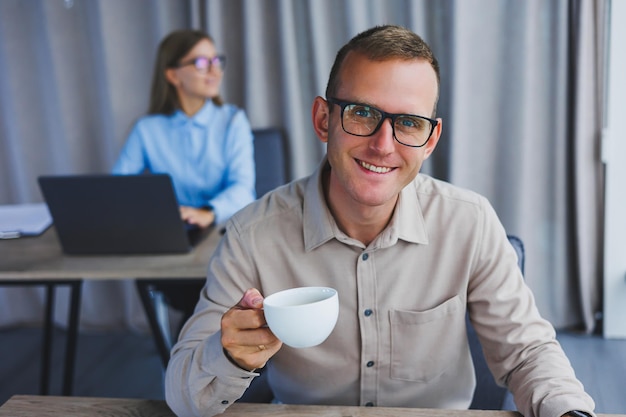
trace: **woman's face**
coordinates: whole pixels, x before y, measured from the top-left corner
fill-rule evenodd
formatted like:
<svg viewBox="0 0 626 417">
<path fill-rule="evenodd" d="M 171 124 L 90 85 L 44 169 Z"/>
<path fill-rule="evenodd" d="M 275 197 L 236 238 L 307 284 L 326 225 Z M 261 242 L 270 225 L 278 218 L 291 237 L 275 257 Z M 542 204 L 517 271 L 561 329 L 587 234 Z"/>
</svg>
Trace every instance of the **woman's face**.
<svg viewBox="0 0 626 417">
<path fill-rule="evenodd" d="M 179 99 L 185 111 L 186 104 L 195 107 L 194 103 L 203 102 L 218 95 L 223 75 L 223 71 L 221 58 L 217 57 L 217 53 L 213 44 L 207 39 L 201 39 L 179 62 L 180 67 L 167 69 L 166 74 L 167 80 L 176 88 Z"/>
</svg>

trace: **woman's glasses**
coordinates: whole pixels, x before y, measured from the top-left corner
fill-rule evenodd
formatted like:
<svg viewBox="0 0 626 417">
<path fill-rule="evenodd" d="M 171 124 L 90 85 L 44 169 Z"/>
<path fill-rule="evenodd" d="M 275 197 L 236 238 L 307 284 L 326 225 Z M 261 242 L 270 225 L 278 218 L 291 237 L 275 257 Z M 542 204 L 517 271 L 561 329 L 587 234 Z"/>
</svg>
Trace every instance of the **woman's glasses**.
<svg viewBox="0 0 626 417">
<path fill-rule="evenodd" d="M 223 55 L 217 55 L 211 58 L 204 56 L 200 56 L 187 61 L 182 62 L 176 65 L 175 68 L 179 68 L 190 65 L 194 65 L 197 70 L 202 73 L 207 73 L 214 67 L 217 71 L 223 71 L 226 63 L 226 57 Z"/>
</svg>

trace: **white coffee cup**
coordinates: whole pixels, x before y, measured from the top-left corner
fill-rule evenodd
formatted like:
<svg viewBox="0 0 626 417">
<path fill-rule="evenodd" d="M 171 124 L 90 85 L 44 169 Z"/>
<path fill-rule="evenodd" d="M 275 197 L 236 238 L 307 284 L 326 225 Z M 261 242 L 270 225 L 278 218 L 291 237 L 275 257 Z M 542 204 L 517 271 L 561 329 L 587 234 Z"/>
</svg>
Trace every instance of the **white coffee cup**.
<svg viewBox="0 0 626 417">
<path fill-rule="evenodd" d="M 337 290 L 326 287 L 299 287 L 281 291 L 267 296 L 264 300 L 264 312 L 267 323 L 271 331 L 285 344 L 295 348 L 302 348 L 315 346 L 321 344 L 330 335 L 337 322 L 339 307 Z"/>
</svg>

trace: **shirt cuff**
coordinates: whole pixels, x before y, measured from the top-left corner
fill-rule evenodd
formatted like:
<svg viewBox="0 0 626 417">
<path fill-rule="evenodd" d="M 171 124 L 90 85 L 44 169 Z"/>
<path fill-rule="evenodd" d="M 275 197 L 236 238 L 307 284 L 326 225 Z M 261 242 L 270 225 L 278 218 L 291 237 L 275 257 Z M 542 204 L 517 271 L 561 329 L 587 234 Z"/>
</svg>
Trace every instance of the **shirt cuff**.
<svg viewBox="0 0 626 417">
<path fill-rule="evenodd" d="M 577 410 L 571 410 L 565 414 L 565 416 L 574 417 L 591 417 L 591 415 L 585 412 L 584 412 Z"/>
<path fill-rule="evenodd" d="M 243 369 L 231 362 L 224 352 L 221 342 L 221 332 L 217 332 L 208 338 L 203 353 L 203 363 L 207 365 L 209 374 L 219 377 L 232 378 L 243 380 L 249 380 L 253 377 L 259 376 L 260 373 L 252 371 L 248 371 Z M 242 384 L 247 386 L 249 382 Z"/>
</svg>

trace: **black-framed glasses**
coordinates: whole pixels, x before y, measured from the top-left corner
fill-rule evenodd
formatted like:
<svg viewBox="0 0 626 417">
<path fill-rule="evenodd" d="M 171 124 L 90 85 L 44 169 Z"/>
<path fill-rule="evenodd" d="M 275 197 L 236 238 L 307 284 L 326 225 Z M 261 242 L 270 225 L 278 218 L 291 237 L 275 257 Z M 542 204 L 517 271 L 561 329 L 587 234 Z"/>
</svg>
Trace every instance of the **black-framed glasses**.
<svg viewBox="0 0 626 417">
<path fill-rule="evenodd" d="M 178 68 L 190 65 L 194 65 L 196 69 L 200 72 L 205 73 L 209 72 L 212 67 L 220 71 L 224 70 L 226 62 L 226 57 L 223 55 L 217 55 L 213 57 L 199 56 L 190 60 L 182 62 L 174 66 Z"/>
<path fill-rule="evenodd" d="M 438 120 L 428 118 L 423 116 L 408 114 L 398 114 L 388 113 L 370 105 L 350 102 L 333 98 L 326 98 L 329 103 L 337 104 L 341 109 L 341 117 L 342 127 L 345 132 L 352 135 L 365 137 L 373 135 L 377 132 L 387 118 L 391 119 L 394 139 L 401 144 L 410 147 L 422 147 L 428 142 L 435 128 L 438 124 Z"/>
</svg>

